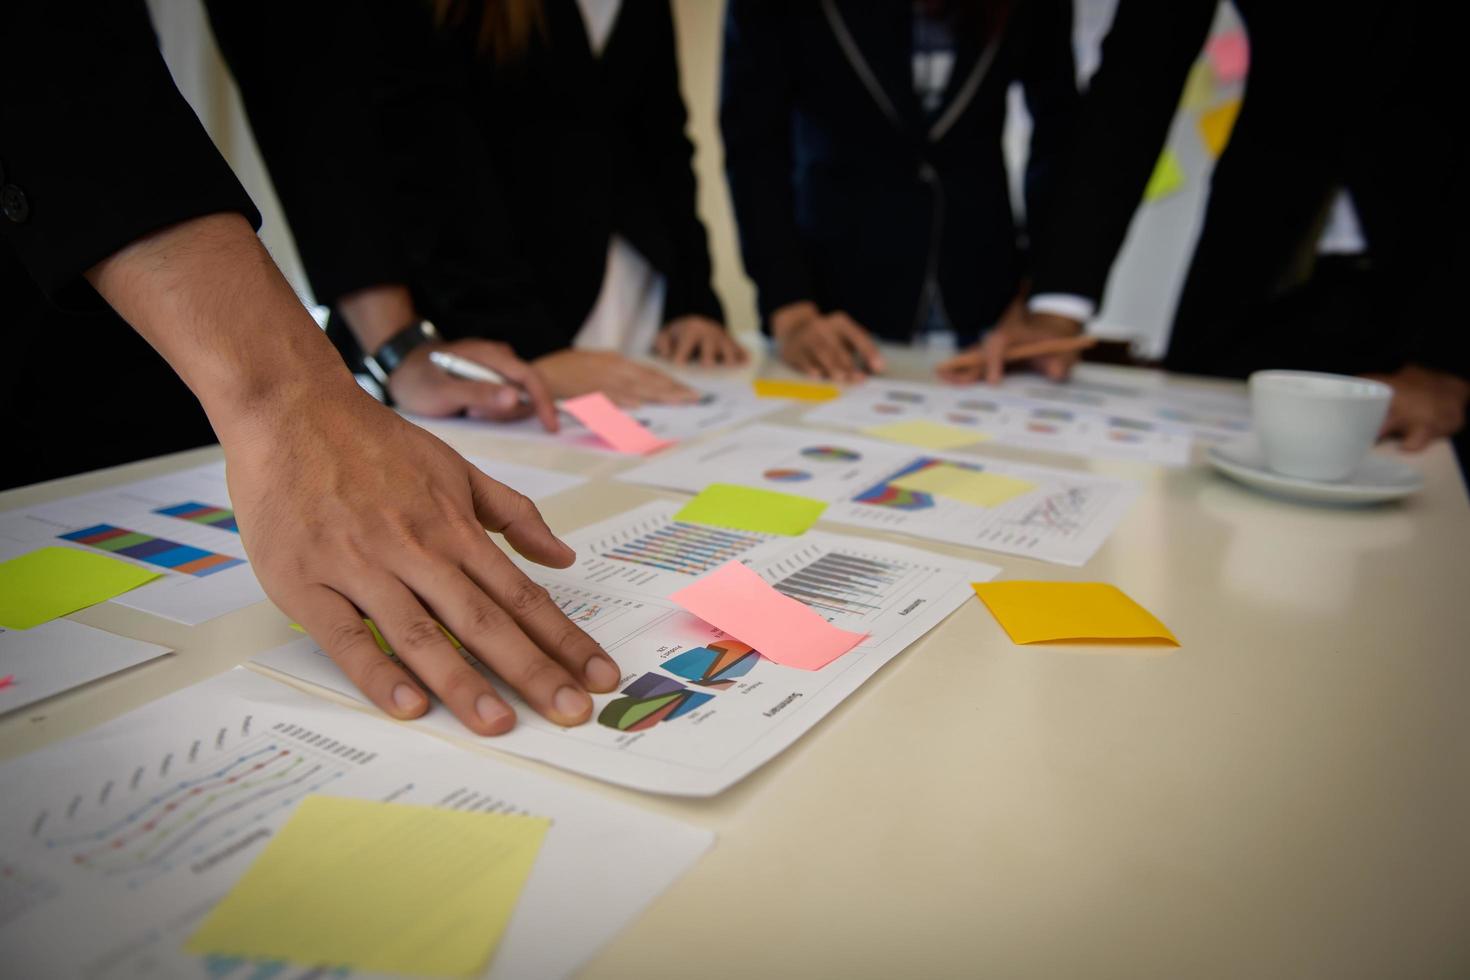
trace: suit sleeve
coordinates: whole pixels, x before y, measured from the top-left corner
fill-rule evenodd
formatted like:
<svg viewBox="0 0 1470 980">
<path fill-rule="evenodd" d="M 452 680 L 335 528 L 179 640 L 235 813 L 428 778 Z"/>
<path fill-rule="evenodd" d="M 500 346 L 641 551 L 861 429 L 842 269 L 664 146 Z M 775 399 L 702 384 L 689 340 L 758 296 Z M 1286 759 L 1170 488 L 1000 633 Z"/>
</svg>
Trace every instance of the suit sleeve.
<svg viewBox="0 0 1470 980">
<path fill-rule="evenodd" d="M 41 0 L 24 0 L 8 11 L 7 32 L 10 39 L 0 70 L 0 237 L 53 302 L 96 304 L 82 276 L 91 266 L 136 240 L 169 225 L 211 213 L 238 212 L 258 226 L 259 214 L 174 84 L 161 55 L 142 0 L 101 0 L 64 4 Z"/>
<path fill-rule="evenodd" d="M 383 215 L 390 203 L 385 194 L 389 176 L 379 128 L 361 83 L 365 67 L 379 56 L 370 8 L 343 17 L 339 6 L 326 0 L 258 0 L 249 4 L 227 0 L 205 0 L 216 39 L 239 88 L 252 131 L 286 215 L 317 301 L 328 305 L 356 289 L 406 280 L 404 264 Z"/>
<path fill-rule="evenodd" d="M 1024 192 L 1028 238 L 1033 239 L 1045 228 L 1052 213 L 1080 114 L 1081 100 L 1077 87 L 1072 33 L 1073 21 L 1073 0 L 1032 3 L 1028 43 L 1021 66 L 1021 79 L 1028 112 L 1032 120 L 1032 131 L 1024 180 Z"/>
<path fill-rule="evenodd" d="M 786 52 L 787 16 L 785 0 L 730 0 L 727 8 L 721 86 L 720 120 L 725 150 L 727 175 L 746 270 L 757 286 L 759 310 L 766 325 L 772 312 L 790 303 L 815 298 L 810 273 L 800 243 L 793 196 L 792 109 L 792 81 Z"/>
<path fill-rule="evenodd" d="M 1033 293 L 1063 293 L 1100 301 L 1112 265 L 1166 139 L 1187 74 L 1207 36 L 1217 6 L 1214 0 L 1121 0 L 1102 46 L 1102 60 L 1088 87 L 1074 143 L 1040 241 L 1033 273 Z"/>
<path fill-rule="evenodd" d="M 712 269 L 706 230 L 697 213 L 697 181 L 693 168 L 694 146 L 686 133 L 688 114 L 680 89 L 680 75 L 671 9 L 668 3 L 658 3 L 649 8 L 650 68 L 646 76 L 648 112 L 641 114 L 642 130 L 639 137 L 650 164 L 655 186 L 661 190 L 660 210 L 674 248 L 674 268 L 667 277 L 664 316 L 665 323 L 686 315 L 699 315 L 723 324 L 724 313 L 711 285 Z"/>
</svg>

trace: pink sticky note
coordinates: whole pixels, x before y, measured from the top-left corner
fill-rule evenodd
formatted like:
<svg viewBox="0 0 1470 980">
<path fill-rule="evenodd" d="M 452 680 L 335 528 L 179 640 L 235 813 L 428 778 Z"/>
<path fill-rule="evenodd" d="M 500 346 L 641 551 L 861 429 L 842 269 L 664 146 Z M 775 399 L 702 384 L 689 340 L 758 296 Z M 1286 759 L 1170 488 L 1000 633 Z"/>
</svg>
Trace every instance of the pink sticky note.
<svg viewBox="0 0 1470 980">
<path fill-rule="evenodd" d="M 1218 81 L 1225 84 L 1237 83 L 1247 76 L 1249 62 L 1249 46 L 1246 34 L 1240 29 L 1216 36 L 1209 41 L 1206 48 L 1207 56 Z"/>
<path fill-rule="evenodd" d="M 754 649 L 775 663 L 806 670 L 818 670 L 853 648 L 868 635 L 837 628 L 807 606 L 777 591 L 752 570 L 736 561 L 731 561 L 669 597 L 692 614 Z"/>
<path fill-rule="evenodd" d="M 618 451 L 635 454 L 646 454 L 673 444 L 657 437 L 644 426 L 615 405 L 602 392 L 596 392 L 559 402 L 559 407 L 571 415 Z"/>
<path fill-rule="evenodd" d="M 14 684 L 14 675 L 8 675 L 0 678 L 0 690 L 6 689 Z"/>
</svg>

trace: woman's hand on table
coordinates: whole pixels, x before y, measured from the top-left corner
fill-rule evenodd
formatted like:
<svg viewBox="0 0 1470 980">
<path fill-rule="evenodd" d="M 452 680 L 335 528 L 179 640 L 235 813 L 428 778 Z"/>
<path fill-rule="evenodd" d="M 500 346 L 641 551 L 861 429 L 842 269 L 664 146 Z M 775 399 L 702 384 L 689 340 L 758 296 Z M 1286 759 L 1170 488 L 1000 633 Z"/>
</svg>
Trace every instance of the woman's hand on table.
<svg viewBox="0 0 1470 980">
<path fill-rule="evenodd" d="M 552 395 L 545 381 L 534 368 L 516 356 L 509 346 L 499 342 L 480 339 L 463 339 L 416 347 L 389 376 L 387 389 L 395 405 L 413 414 L 435 417 L 463 415 L 472 418 L 499 421 L 515 420 L 534 414 L 550 433 L 558 430 L 557 414 Z M 513 383 L 509 386 L 455 377 L 432 363 L 428 355 L 433 351 L 444 351 L 493 369 Z"/>
<path fill-rule="evenodd" d="M 770 319 L 771 332 L 782 360 L 791 367 L 811 377 L 842 382 L 854 382 L 884 370 L 884 360 L 870 334 L 847 314 L 839 311 L 823 315 L 812 302 L 803 301 L 785 306 L 773 313 Z"/>
<path fill-rule="evenodd" d="M 555 398 L 569 398 L 600 391 L 620 407 L 633 408 L 645 403 L 688 404 L 700 399 L 700 393 L 652 366 L 638 362 L 616 352 L 584 350 L 569 348 L 538 358 L 533 365 L 546 381 Z"/>
<path fill-rule="evenodd" d="M 735 340 L 723 326 L 711 319 L 692 315 L 676 319 L 664 325 L 654 343 L 654 354 L 678 366 L 697 362 L 703 367 L 736 366 L 745 364 L 749 358 L 748 352 Z"/>
<path fill-rule="evenodd" d="M 999 322 L 975 345 L 940 364 L 935 371 L 942 380 L 952 383 L 970 383 L 982 381 L 992 384 L 999 383 L 1007 368 L 1006 354 L 1009 350 L 1045 341 L 1062 340 L 1079 337 L 1084 326 L 1079 321 L 1049 313 L 1027 311 L 1022 297 L 1017 297 L 1007 308 Z M 1022 362 L 1050 379 L 1059 381 L 1067 378 L 1080 358 L 1080 351 L 1068 351 L 1035 357 Z"/>
</svg>

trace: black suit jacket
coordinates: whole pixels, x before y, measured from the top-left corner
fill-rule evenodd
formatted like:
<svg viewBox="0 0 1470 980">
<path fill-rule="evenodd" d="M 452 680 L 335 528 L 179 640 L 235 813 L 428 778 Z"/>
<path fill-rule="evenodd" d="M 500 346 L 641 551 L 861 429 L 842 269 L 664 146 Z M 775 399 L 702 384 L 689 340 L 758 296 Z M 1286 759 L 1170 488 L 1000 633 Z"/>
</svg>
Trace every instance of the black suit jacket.
<svg viewBox="0 0 1470 980">
<path fill-rule="evenodd" d="M 1392 370 L 1408 359 L 1464 372 L 1464 329 L 1411 311 L 1412 300 L 1445 279 L 1456 248 L 1446 238 L 1465 221 L 1448 118 L 1439 102 L 1456 84 L 1448 77 L 1450 25 L 1434 26 L 1431 3 L 1372 0 L 1234 0 L 1250 36 L 1251 64 L 1240 115 L 1212 178 L 1207 212 L 1178 308 L 1166 364 L 1175 370 L 1239 375 L 1263 366 L 1298 366 L 1347 371 Z M 1037 256 L 1033 291 L 1072 293 L 1098 299 L 1169 129 L 1185 78 L 1209 31 L 1216 0 L 1121 0 L 1084 103 L 1077 145 L 1057 200 L 1054 223 Z M 1352 193 L 1368 244 L 1374 275 L 1354 287 L 1369 305 L 1325 296 L 1304 277 L 1326 210 L 1341 187 Z M 1336 311 L 1320 330 L 1294 324 L 1321 317 L 1319 299 Z M 1358 308 L 1359 316 L 1344 320 L 1345 305 Z"/>
<path fill-rule="evenodd" d="M 964 106 L 948 128 L 937 137 L 912 88 L 912 3 L 838 0 L 829 11 L 817 0 L 731 0 L 727 14 L 721 104 L 727 168 L 746 268 L 758 287 L 762 316 L 796 300 L 812 300 L 825 310 L 842 309 L 881 337 L 904 340 L 913 335 L 931 268 L 953 326 L 967 340 L 992 324 L 1015 293 L 1023 273 L 1022 237 L 1013 217 L 1001 142 L 1007 89 L 1021 80 L 1035 125 L 1026 177 L 1026 209 L 1032 217 L 1045 213 L 1077 108 L 1069 0 L 1017 0 L 987 69 L 982 61 L 986 40 L 978 26 L 961 32 L 944 106 Z M 978 64 L 984 73 L 967 103 L 963 93 Z M 848 33 L 858 54 L 844 50 L 841 32 Z M 882 97 L 863 82 L 867 70 Z"/>
<path fill-rule="evenodd" d="M 666 279 L 664 321 L 693 313 L 724 320 L 713 290 L 705 231 L 696 215 L 691 143 L 683 132 L 688 118 L 680 94 L 672 20 L 667 0 L 625 0 L 601 58 L 593 57 L 575 0 L 545 0 L 542 28 L 516 63 L 497 66 L 476 51 L 477 23 L 437 30 L 424 3 L 384 0 L 359 5 L 344 19 L 334 3 L 267 3 L 264 7 L 214 1 L 210 9 L 319 301 L 329 304 L 345 292 L 378 282 L 406 282 L 420 309 L 447 337 L 486 336 L 508 342 L 525 358 L 568 347 L 598 297 L 612 234 L 625 237 Z M 310 67 L 292 66 L 293 56 L 315 58 Z"/>
<path fill-rule="evenodd" d="M 254 207 L 175 87 L 159 53 L 143 0 L 98 0 L 67 4 L 28 0 L 7 6 L 7 48 L 0 64 L 0 322 L 8 347 L 0 362 L 0 417 L 7 419 L 7 451 L 0 486 L 16 485 L 210 442 L 210 428 L 197 402 L 159 356 L 105 305 L 82 277 L 88 268 L 142 236 L 175 223 L 210 213 L 238 212 L 259 223 Z"/>
</svg>

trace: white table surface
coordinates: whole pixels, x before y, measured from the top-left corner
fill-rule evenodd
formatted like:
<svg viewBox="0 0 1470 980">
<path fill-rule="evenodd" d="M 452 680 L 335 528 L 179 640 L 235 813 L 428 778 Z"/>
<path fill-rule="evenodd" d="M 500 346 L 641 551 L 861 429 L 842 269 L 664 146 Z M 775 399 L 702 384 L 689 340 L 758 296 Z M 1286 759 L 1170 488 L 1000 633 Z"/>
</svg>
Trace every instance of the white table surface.
<svg viewBox="0 0 1470 980">
<path fill-rule="evenodd" d="M 1426 475 L 1425 490 L 1402 504 L 1349 510 L 1304 506 L 1250 492 L 1201 466 L 1178 470 L 989 448 L 988 453 L 1134 478 L 1145 491 L 1114 537 L 1080 570 L 913 539 L 907 543 L 999 564 L 1005 577 L 1098 580 L 1115 583 L 1162 618 L 1182 640 L 1182 649 L 1013 645 L 979 602 L 970 602 L 883 670 L 786 753 L 722 796 L 702 802 L 637 794 L 512 758 L 517 764 L 717 830 L 717 847 L 584 971 L 586 977 L 1429 977 L 1470 977 L 1470 505 L 1450 448 L 1443 442 L 1409 459 Z M 83 730 L 298 636 L 268 603 L 190 628 L 107 603 L 74 615 L 80 622 L 173 647 L 178 653 L 0 718 L 0 757 L 9 757 Z M 455 448 L 588 475 L 594 480 L 543 505 L 552 527 L 569 530 L 666 493 L 605 479 L 631 461 L 454 430 Z M 209 448 L 0 494 L 0 511 L 218 459 Z M 1121 369 L 1089 368 L 1091 375 L 1173 384 L 1196 383 Z M 927 377 L 923 356 L 894 353 L 896 377 Z M 807 405 L 769 417 L 795 422 Z"/>
</svg>

